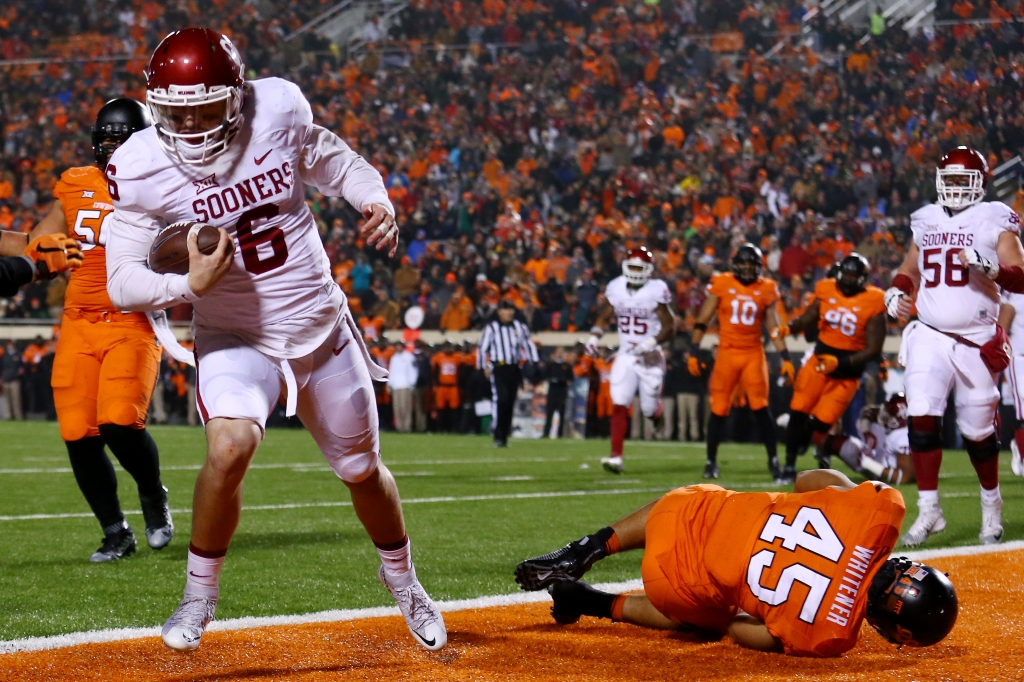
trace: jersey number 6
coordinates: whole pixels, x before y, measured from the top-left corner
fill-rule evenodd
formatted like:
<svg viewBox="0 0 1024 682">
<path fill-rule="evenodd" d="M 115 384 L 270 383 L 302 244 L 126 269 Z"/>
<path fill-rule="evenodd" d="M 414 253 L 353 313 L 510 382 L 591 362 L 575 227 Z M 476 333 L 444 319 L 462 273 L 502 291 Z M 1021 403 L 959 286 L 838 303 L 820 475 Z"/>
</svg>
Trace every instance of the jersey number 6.
<svg viewBox="0 0 1024 682">
<path fill-rule="evenodd" d="M 283 265 L 287 259 L 288 253 L 284 232 L 278 227 L 270 227 L 255 234 L 252 231 L 252 223 L 258 220 L 276 217 L 279 213 L 278 204 L 265 204 L 245 212 L 240 216 L 236 229 L 243 260 L 246 270 L 257 275 L 266 273 Z M 258 246 L 269 243 L 272 251 L 269 257 L 261 259 Z"/>
</svg>

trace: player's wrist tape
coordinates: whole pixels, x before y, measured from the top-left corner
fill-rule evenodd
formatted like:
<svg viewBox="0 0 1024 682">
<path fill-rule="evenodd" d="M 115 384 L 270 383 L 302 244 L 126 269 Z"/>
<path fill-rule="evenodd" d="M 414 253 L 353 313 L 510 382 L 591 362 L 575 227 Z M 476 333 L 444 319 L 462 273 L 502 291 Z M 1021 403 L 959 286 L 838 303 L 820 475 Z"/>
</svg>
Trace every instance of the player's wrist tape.
<svg viewBox="0 0 1024 682">
<path fill-rule="evenodd" d="M 1001 287 L 1012 293 L 1024 293 L 1024 269 L 1020 266 L 1011 266 L 999 265 L 999 271 L 994 281 Z"/>
<path fill-rule="evenodd" d="M 883 475 L 884 467 L 881 463 L 868 457 L 863 457 L 861 460 L 861 469 L 874 476 L 879 478 Z"/>
<path fill-rule="evenodd" d="M 898 273 L 893 279 L 891 285 L 909 295 L 913 295 L 915 288 L 912 279 L 907 275 L 903 273 Z"/>
<path fill-rule="evenodd" d="M 600 327 L 595 325 L 595 326 L 591 328 L 590 333 L 595 336 L 600 337 L 604 334 L 604 329 Z"/>
<path fill-rule="evenodd" d="M 784 361 L 789 362 L 791 362 L 791 357 L 789 351 L 785 348 L 780 351 L 779 350 L 780 355 Z"/>
</svg>

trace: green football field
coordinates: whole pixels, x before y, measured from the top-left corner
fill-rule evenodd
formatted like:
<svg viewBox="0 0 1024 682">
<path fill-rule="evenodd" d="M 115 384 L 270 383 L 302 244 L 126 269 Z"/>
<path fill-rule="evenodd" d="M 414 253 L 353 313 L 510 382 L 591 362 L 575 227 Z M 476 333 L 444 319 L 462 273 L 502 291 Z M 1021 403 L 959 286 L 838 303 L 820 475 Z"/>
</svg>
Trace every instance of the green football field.
<svg viewBox="0 0 1024 682">
<path fill-rule="evenodd" d="M 548 551 L 607 524 L 672 488 L 699 482 L 705 455 L 701 444 L 626 442 L 626 473 L 615 477 L 601 470 L 599 459 L 608 452 L 608 441 L 512 441 L 508 449 L 495 450 L 484 436 L 383 435 L 383 458 L 396 476 L 403 497 L 415 561 L 422 582 L 436 599 L 454 599 L 515 592 L 512 571 L 520 559 Z M 141 542 L 136 555 L 108 566 L 89 564 L 87 558 L 99 545 L 102 533 L 77 488 L 55 423 L 0 423 L 0 640 L 120 627 L 161 625 L 181 598 L 194 478 L 205 453 L 203 431 L 194 427 L 153 427 L 179 535 L 165 551 L 153 553 L 146 545 L 133 479 L 119 469 L 121 502 Z M 271 430 L 256 456 L 245 483 L 244 512 L 223 572 L 218 618 L 306 613 L 331 609 L 391 605 L 390 598 L 374 577 L 379 558 L 353 513 L 346 488 L 329 470 L 307 432 L 298 430 Z M 925 547 L 976 544 L 980 518 L 977 480 L 964 452 L 946 452 L 940 487 L 949 528 Z M 725 444 L 720 455 L 723 486 L 747 490 L 771 490 L 762 447 Z M 1024 480 L 1013 477 L 1003 453 L 1003 483 L 1005 540 L 1024 539 Z M 594 583 L 639 578 L 640 552 L 600 561 L 589 576 Z M 910 524 L 916 514 L 916 490 L 904 486 Z M 814 459 L 803 457 L 802 466 L 810 466 Z"/>
</svg>

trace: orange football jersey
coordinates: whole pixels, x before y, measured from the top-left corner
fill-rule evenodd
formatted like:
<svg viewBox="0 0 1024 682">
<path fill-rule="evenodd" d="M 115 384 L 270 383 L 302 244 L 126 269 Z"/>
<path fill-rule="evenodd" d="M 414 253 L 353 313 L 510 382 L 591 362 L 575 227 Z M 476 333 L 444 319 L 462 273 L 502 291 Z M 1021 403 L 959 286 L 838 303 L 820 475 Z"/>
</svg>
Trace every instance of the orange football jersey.
<svg viewBox="0 0 1024 682">
<path fill-rule="evenodd" d="M 815 287 L 815 299 L 819 301 L 819 341 L 832 348 L 848 351 L 860 351 L 866 347 L 865 332 L 868 321 L 877 315 L 885 312 L 884 292 L 875 286 L 867 286 L 864 291 L 852 297 L 846 297 L 838 290 L 834 278 L 820 280 Z"/>
<path fill-rule="evenodd" d="M 788 654 L 832 657 L 855 646 L 866 610 L 868 590 L 872 579 L 894 548 L 906 510 L 902 495 L 895 489 L 866 482 L 847 492 L 829 488 L 809 493 L 737 493 L 712 486 L 703 486 L 715 499 L 716 513 L 704 517 L 713 521 L 703 553 L 707 573 L 726 603 L 764 621 L 770 632 L 781 640 Z"/>
<path fill-rule="evenodd" d="M 765 278 L 760 278 L 750 286 L 744 285 L 731 273 L 720 273 L 713 276 L 707 288 L 708 293 L 718 297 L 719 348 L 750 349 L 763 346 L 762 331 L 765 312 L 779 300 L 780 296 L 776 281 Z"/>
<path fill-rule="evenodd" d="M 461 354 L 456 354 L 438 353 L 432 358 L 431 363 L 433 367 L 438 368 L 439 383 L 443 386 L 454 386 L 458 384 L 458 371 Z"/>
<path fill-rule="evenodd" d="M 94 312 L 115 311 L 106 289 L 107 278 L 104 246 L 107 236 L 102 232 L 105 220 L 114 210 L 103 172 L 92 166 L 69 168 L 62 174 L 53 191 L 55 198 L 61 201 L 69 234 L 81 243 L 84 257 L 83 265 L 72 273 L 65 298 L 65 308 Z"/>
</svg>

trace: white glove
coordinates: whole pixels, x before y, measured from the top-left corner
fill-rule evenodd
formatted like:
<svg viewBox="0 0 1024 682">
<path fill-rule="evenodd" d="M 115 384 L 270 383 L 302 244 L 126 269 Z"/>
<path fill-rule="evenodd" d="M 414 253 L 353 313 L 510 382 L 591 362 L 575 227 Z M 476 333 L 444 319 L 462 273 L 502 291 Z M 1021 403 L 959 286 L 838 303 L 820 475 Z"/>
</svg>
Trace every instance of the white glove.
<svg viewBox="0 0 1024 682">
<path fill-rule="evenodd" d="M 976 249 L 970 248 L 962 250 L 959 254 L 959 259 L 962 265 L 966 266 L 972 270 L 983 274 L 994 281 L 999 273 L 999 265 L 983 256 Z"/>
<path fill-rule="evenodd" d="M 657 348 L 658 344 L 654 337 L 649 337 L 633 347 L 630 352 L 634 355 L 639 356 L 643 355 Z"/>
<path fill-rule="evenodd" d="M 601 338 L 595 334 L 591 334 L 587 340 L 585 344 L 585 352 L 589 355 L 596 356 L 598 352 L 598 345 Z"/>
<path fill-rule="evenodd" d="M 912 310 L 912 301 L 906 293 L 895 287 L 891 287 L 885 292 L 884 301 L 887 312 L 892 318 L 908 318 Z"/>
</svg>

